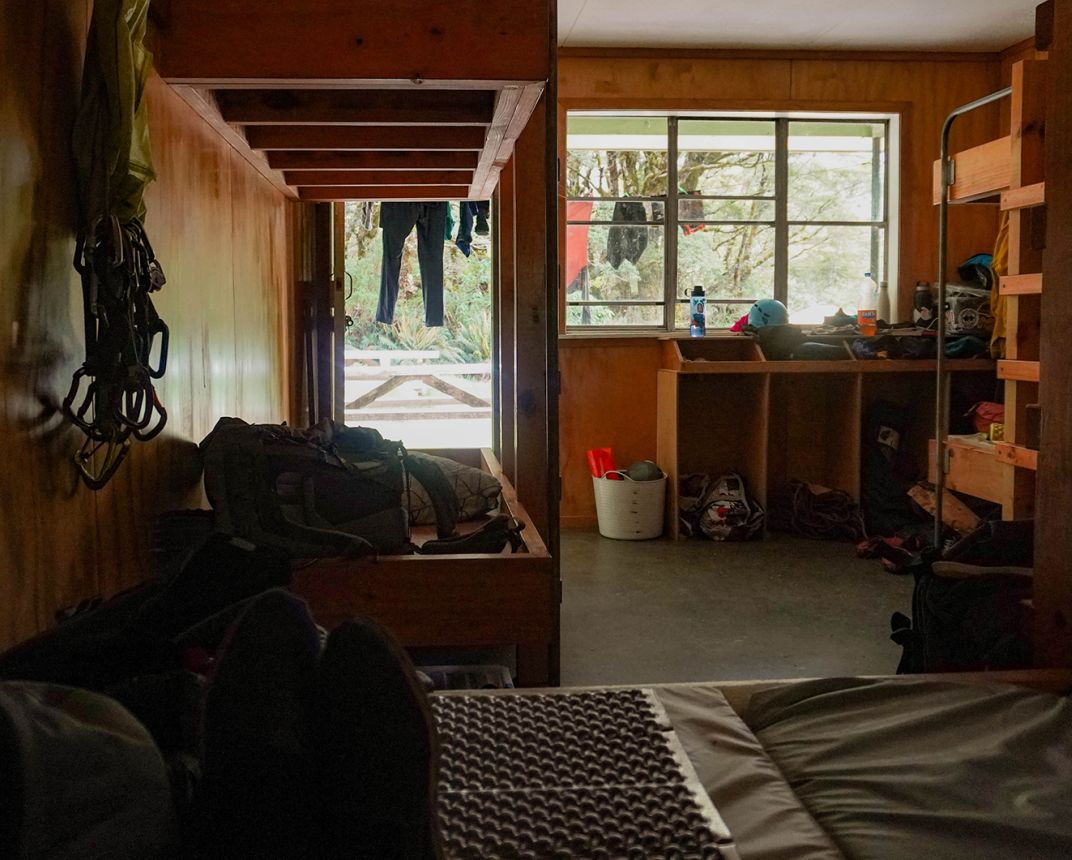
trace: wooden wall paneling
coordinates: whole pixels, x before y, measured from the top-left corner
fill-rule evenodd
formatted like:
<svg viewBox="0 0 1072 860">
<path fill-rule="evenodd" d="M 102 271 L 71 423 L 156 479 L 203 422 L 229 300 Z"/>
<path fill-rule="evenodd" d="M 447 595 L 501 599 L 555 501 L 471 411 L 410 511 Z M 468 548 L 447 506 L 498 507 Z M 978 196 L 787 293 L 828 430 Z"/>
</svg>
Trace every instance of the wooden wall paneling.
<svg viewBox="0 0 1072 860">
<path fill-rule="evenodd" d="M 640 459 L 658 459 L 656 426 L 657 376 L 660 342 L 652 338 L 637 344 L 621 343 L 605 346 L 592 340 L 578 341 L 563 339 L 560 343 L 560 371 L 563 382 L 562 395 L 563 408 L 560 419 L 561 451 L 563 527 L 591 527 L 596 521 L 594 495 L 585 452 L 590 448 L 611 447 L 621 469 Z"/>
<path fill-rule="evenodd" d="M 542 98 L 517 142 L 514 155 L 515 215 L 515 368 L 516 438 L 515 487 L 541 535 L 549 535 L 550 485 L 558 480 L 550 474 L 548 410 L 548 350 L 554 347 L 548 341 L 547 314 L 547 290 L 555 288 L 554 274 L 548 271 L 549 253 L 554 244 L 547 227 L 547 207 L 548 155 L 546 144 L 547 101 Z"/>
<path fill-rule="evenodd" d="M 496 292 L 496 306 L 498 330 L 495 347 L 498 354 L 496 365 L 496 385 L 498 390 L 499 416 L 497 427 L 499 438 L 498 454 L 502 469 L 512 483 L 516 484 L 515 360 L 516 355 L 515 318 L 515 287 L 516 277 L 514 160 L 511 158 L 500 173 L 500 179 L 496 194 L 496 206 L 493 221 L 496 237 L 494 248 L 498 273 L 498 288 Z"/>
<path fill-rule="evenodd" d="M 9 443 L 0 471 L 5 490 L 0 499 L 0 648 L 52 625 L 54 611 L 86 597 L 115 593 L 150 574 L 150 533 L 158 512 L 201 504 L 197 444 L 221 414 L 280 415 L 283 394 L 264 384 L 287 351 L 280 339 L 279 292 L 268 288 L 289 265 L 282 238 L 286 202 L 175 94 L 154 77 L 147 90 L 157 181 L 149 187 L 147 228 L 169 280 L 154 300 L 172 332 L 168 370 L 158 389 L 170 416 L 167 430 L 149 444 L 137 443 L 111 484 L 94 495 L 77 481 L 70 458 L 83 439 L 54 412 L 83 356 L 81 287 L 71 264 L 77 221 L 70 140 L 78 96 L 91 3 L 50 0 L 32 4 L 7 4 L 0 27 L 0 65 L 6 85 L 0 92 L 0 325 L 11 351 L 0 369 L 0 427 Z M 236 331 L 235 303 L 262 305 L 265 316 L 240 334 Z M 256 253 L 243 255 L 243 272 L 236 270 L 233 221 L 257 243 Z M 239 350 L 246 379 L 238 385 Z"/>
<path fill-rule="evenodd" d="M 1072 400 L 1068 395 L 1072 387 L 1072 364 L 1067 359 L 1066 344 L 1072 325 L 1072 292 L 1068 288 L 1068 273 L 1072 268 L 1072 165 L 1067 154 L 1072 151 L 1072 0 L 1054 0 L 1054 38 L 1049 54 L 1047 145 L 1045 169 L 1048 202 L 1047 237 L 1044 265 L 1048 286 L 1042 297 L 1041 330 L 1041 359 L 1045 372 L 1040 392 L 1042 417 L 1038 477 L 1034 594 L 1036 612 L 1035 643 L 1036 660 L 1039 665 L 1072 666 L 1072 577 L 1069 572 L 1069 559 L 1072 555 L 1072 535 L 1066 522 L 1072 506 Z"/>
<path fill-rule="evenodd" d="M 96 569 L 81 562 L 94 555 L 93 499 L 77 491 L 69 459 L 80 444 L 79 436 L 66 427 L 56 412 L 74 370 L 83 358 L 82 314 L 71 303 L 81 294 L 78 279 L 71 266 L 77 212 L 68 142 L 79 91 L 89 4 L 49 0 L 36 4 L 6 4 L 0 31 L 0 65 L 5 83 L 0 102 L 0 325 L 7 346 L 0 370 L 0 426 L 8 443 L 0 474 L 6 488 L 0 504 L 3 526 L 0 530 L 0 644 L 29 635 L 51 620 L 52 610 L 83 591 L 96 589 Z"/>
</svg>

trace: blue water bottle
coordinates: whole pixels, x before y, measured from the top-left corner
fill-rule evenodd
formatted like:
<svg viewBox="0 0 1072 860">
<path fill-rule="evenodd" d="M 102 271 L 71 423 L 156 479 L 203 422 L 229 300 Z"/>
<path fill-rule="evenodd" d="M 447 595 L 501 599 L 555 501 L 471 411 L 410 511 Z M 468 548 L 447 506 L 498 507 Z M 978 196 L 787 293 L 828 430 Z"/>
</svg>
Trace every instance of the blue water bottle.
<svg viewBox="0 0 1072 860">
<path fill-rule="evenodd" d="M 689 329 L 691 337 L 703 337 L 706 333 L 706 305 L 705 294 L 703 286 L 693 286 L 690 298 L 690 322 Z"/>
</svg>

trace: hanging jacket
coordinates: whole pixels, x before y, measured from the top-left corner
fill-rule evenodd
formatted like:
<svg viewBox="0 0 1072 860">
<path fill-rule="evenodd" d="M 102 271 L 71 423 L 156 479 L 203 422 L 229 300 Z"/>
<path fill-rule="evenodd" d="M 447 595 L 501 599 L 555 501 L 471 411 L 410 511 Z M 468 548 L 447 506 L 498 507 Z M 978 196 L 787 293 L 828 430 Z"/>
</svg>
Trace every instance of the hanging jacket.
<svg viewBox="0 0 1072 860">
<path fill-rule="evenodd" d="M 646 225 L 639 226 L 611 226 L 608 232 L 607 249 L 608 260 L 613 268 L 617 269 L 624 260 L 637 264 L 648 244 L 648 229 Z M 645 207 L 641 202 L 618 201 L 615 205 L 612 215 L 612 222 L 644 222 L 648 219 Z"/>
</svg>

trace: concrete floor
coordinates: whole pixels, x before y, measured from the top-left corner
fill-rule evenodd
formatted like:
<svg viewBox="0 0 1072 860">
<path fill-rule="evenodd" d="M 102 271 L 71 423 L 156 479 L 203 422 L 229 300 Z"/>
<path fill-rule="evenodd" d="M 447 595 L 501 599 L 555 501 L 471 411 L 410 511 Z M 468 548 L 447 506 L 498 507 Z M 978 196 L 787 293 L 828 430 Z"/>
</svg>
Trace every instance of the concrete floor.
<svg viewBox="0 0 1072 860">
<path fill-rule="evenodd" d="M 899 610 L 910 615 L 912 578 L 887 574 L 878 560 L 857 560 L 851 544 L 815 541 L 774 533 L 761 543 L 718 543 L 707 541 L 615 541 L 600 537 L 595 531 L 562 530 L 562 683 L 567 685 L 670 682 L 894 673 L 901 650 L 888 639 L 890 613 Z"/>
</svg>

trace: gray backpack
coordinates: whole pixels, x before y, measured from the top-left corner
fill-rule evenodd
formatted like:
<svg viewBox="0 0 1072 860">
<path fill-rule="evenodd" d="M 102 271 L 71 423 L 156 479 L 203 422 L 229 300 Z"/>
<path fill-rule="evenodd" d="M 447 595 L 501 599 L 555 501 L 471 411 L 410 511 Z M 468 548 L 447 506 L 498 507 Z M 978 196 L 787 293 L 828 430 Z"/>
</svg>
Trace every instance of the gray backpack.
<svg viewBox="0 0 1072 860">
<path fill-rule="evenodd" d="M 296 558 L 335 555 L 399 554 L 413 551 L 409 539 L 409 514 L 406 503 L 408 478 L 412 474 L 426 488 L 434 509 L 438 538 L 454 537 L 458 507 L 455 492 L 438 468 L 407 453 L 401 443 L 385 440 L 377 431 L 367 428 L 350 428 L 327 420 L 305 431 L 282 425 L 251 425 L 237 418 L 222 418 L 201 444 L 206 494 L 216 514 L 216 529 L 259 545 L 283 548 Z"/>
</svg>

